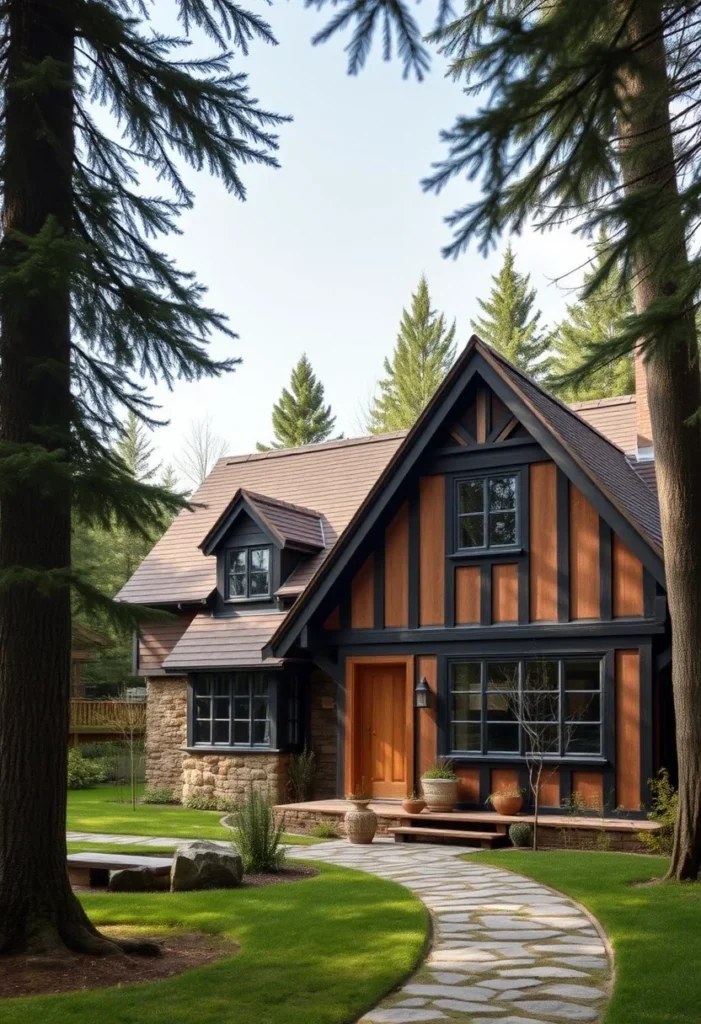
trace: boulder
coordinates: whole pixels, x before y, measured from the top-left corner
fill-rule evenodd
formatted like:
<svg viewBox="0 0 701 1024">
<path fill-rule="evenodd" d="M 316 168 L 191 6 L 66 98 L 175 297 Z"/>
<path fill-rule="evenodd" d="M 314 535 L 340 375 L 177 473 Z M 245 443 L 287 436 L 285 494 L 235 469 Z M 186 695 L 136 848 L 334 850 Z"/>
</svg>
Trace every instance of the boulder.
<svg viewBox="0 0 701 1024">
<path fill-rule="evenodd" d="M 111 872 L 108 887 L 111 892 L 145 892 L 163 890 L 168 888 L 168 875 L 161 872 L 157 872 L 147 867 L 138 867 L 116 870 Z"/>
<path fill-rule="evenodd" d="M 194 841 L 177 847 L 172 865 L 170 878 L 171 890 L 180 891 L 237 887 L 241 885 L 244 871 L 242 858 L 234 846 L 226 848 L 209 841 Z"/>
</svg>

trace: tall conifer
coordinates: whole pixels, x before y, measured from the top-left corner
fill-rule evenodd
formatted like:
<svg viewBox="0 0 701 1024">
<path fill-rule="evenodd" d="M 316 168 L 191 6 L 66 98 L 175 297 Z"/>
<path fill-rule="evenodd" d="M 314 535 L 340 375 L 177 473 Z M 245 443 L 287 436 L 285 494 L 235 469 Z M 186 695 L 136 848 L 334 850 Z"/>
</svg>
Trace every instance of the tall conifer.
<svg viewBox="0 0 701 1024">
<path fill-rule="evenodd" d="M 66 768 L 69 715 L 72 586 L 84 600 L 108 601 L 71 568 L 71 522 L 125 527 L 146 535 L 167 508 L 179 508 L 183 501 L 162 487 L 136 479 L 111 445 L 126 408 L 148 420 L 152 406 L 143 382 L 218 375 L 232 369 L 236 360 L 212 361 L 205 344 L 212 333 L 233 336 L 223 316 L 205 305 L 203 287 L 157 248 L 157 237 L 174 232 L 178 215 L 194 203 L 181 169 L 207 167 L 235 197 L 245 198 L 239 168 L 242 163 L 274 164 L 276 116 L 260 108 L 249 94 L 246 76 L 232 66 L 232 49 L 246 52 L 253 37 L 274 42 L 267 23 L 228 0 L 170 0 L 171 11 L 180 21 L 180 31 L 164 35 L 148 24 L 155 6 L 131 0 L 1 0 L 2 46 L 0 53 L 3 230 L 0 249 L 0 789 L 0 953 L 27 950 L 38 954 L 69 948 L 94 954 L 116 952 L 121 942 L 100 936 L 71 890 L 66 873 Z M 212 56 L 188 61 L 187 37 L 200 32 L 208 35 Z M 138 173 L 145 168 L 159 187 L 155 197 L 141 191 Z"/>
<path fill-rule="evenodd" d="M 335 418 L 332 414 L 330 405 L 324 405 L 325 395 L 324 386 L 315 376 L 309 359 L 303 354 L 291 373 L 290 388 L 283 388 L 279 401 L 273 405 L 272 422 L 275 440 L 268 446 L 261 443 L 257 444 L 257 451 L 288 448 L 321 442 L 328 439 L 334 428 Z"/>
<path fill-rule="evenodd" d="M 472 329 L 481 339 L 494 348 L 525 372 L 535 376 L 542 376 L 548 366 L 544 358 L 551 341 L 550 336 L 540 326 L 541 312 L 533 309 L 536 298 L 536 290 L 530 287 L 530 275 L 522 275 L 515 269 L 515 258 L 511 245 L 507 245 L 499 273 L 492 277 L 493 285 L 489 298 L 477 300 L 483 316 L 471 322 Z"/>
<path fill-rule="evenodd" d="M 373 400 L 368 419 L 368 426 L 371 433 L 391 432 L 410 428 L 428 403 L 455 359 L 455 322 L 448 326 L 444 316 L 432 309 L 426 277 L 422 275 L 417 290 L 412 294 L 411 307 L 403 310 L 396 344 L 391 359 L 384 358 L 385 377 L 379 382 L 379 395 Z"/>
</svg>

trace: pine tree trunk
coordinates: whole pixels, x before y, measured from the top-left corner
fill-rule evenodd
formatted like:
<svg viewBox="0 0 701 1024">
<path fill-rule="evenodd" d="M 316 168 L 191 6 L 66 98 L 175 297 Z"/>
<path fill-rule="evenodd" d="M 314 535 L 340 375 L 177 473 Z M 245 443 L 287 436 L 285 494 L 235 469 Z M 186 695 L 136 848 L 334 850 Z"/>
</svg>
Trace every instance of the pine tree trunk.
<svg viewBox="0 0 701 1024">
<path fill-rule="evenodd" d="M 646 371 L 661 512 L 667 588 L 673 638 L 673 682 L 679 768 L 679 807 L 670 877 L 696 880 L 701 864 L 701 423 L 687 423 L 701 407 L 701 376 L 694 312 L 691 307 L 681 319 L 669 323 L 663 343 L 648 355 Z M 670 104 L 660 0 L 645 0 L 639 3 L 630 24 L 631 40 L 644 40 L 637 69 L 625 77 L 620 91 L 625 104 L 619 125 L 622 138 L 620 152 L 624 186 L 630 196 L 640 189 L 656 189 L 665 206 L 658 223 L 649 221 L 635 255 L 635 299 L 638 312 L 643 312 L 656 300 L 674 295 L 688 266 L 686 240 L 678 198 L 673 142 L 670 127 Z"/>
<path fill-rule="evenodd" d="M 40 590 L 25 570 L 38 571 L 45 585 L 53 573 L 70 567 L 71 495 L 69 481 L 43 469 L 24 476 L 7 468 L 7 447 L 0 462 L 0 571 L 19 570 L 19 579 L 0 588 L 0 952 L 27 951 L 53 953 L 66 947 L 95 953 L 120 951 L 117 945 L 98 935 L 72 892 L 66 873 L 66 783 L 70 696 L 71 621 L 69 589 L 66 585 Z M 70 3 L 57 4 L 51 0 L 15 0 L 8 5 L 7 80 L 4 94 L 5 144 L 3 231 L 0 258 L 5 273 L 25 260 L 27 250 L 14 232 L 34 239 L 47 225 L 70 236 L 72 203 L 74 30 Z M 70 282 L 66 273 L 53 273 L 56 261 L 50 256 L 29 284 L 26 276 L 0 295 L 1 332 L 0 337 L 0 441 L 4 445 L 36 445 L 49 452 L 66 452 L 59 460 L 67 466 L 71 411 L 70 374 Z M 42 84 L 17 85 L 43 69 Z M 65 84 L 54 85 L 58 73 Z"/>
</svg>

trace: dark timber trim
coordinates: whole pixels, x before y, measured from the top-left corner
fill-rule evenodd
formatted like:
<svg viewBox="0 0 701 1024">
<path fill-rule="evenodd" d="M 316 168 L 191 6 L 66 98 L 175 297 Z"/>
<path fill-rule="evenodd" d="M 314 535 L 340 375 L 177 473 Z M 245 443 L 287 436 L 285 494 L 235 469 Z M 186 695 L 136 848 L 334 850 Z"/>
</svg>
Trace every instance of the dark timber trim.
<svg viewBox="0 0 701 1024">
<path fill-rule="evenodd" d="M 492 563 L 487 561 L 483 561 L 480 567 L 480 620 L 481 626 L 491 626 L 492 620 Z"/>
<path fill-rule="evenodd" d="M 600 516 L 599 521 L 599 556 L 600 578 L 600 616 L 602 621 L 606 622 L 612 620 L 612 529 Z"/>
<path fill-rule="evenodd" d="M 656 610 L 655 604 L 656 594 L 656 583 L 654 579 L 647 569 L 643 569 L 643 612 L 645 618 L 654 618 Z"/>
<path fill-rule="evenodd" d="M 558 466 L 556 486 L 557 522 L 557 563 L 558 597 L 558 622 L 568 622 L 570 618 L 570 560 L 569 556 L 570 538 L 569 495 L 569 479 Z"/>
</svg>

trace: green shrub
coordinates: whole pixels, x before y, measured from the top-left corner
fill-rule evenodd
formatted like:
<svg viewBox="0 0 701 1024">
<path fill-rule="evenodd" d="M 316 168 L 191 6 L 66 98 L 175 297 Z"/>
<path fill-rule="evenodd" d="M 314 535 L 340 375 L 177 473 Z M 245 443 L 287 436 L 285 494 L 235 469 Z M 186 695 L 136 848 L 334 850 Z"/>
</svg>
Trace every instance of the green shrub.
<svg viewBox="0 0 701 1024">
<path fill-rule="evenodd" d="M 453 763 L 450 759 L 442 762 L 436 762 L 425 771 L 423 773 L 422 778 L 431 779 L 456 780 L 457 777 L 454 770 Z"/>
<path fill-rule="evenodd" d="M 109 778 L 110 765 L 107 759 L 85 758 L 81 752 L 80 748 L 74 747 L 69 750 L 67 781 L 68 789 L 84 789 L 96 786 Z"/>
<path fill-rule="evenodd" d="M 308 834 L 312 837 L 320 839 L 335 839 L 339 838 L 338 827 L 336 823 L 330 822 L 319 822 L 311 828 Z"/>
<path fill-rule="evenodd" d="M 533 828 L 528 822 L 518 822 L 511 825 L 509 829 L 509 837 L 513 846 L 517 847 L 528 848 L 533 846 Z"/>
<path fill-rule="evenodd" d="M 652 795 L 652 806 L 647 816 L 649 820 L 660 822 L 660 828 L 654 832 L 641 832 L 638 837 L 651 853 L 670 856 L 672 852 L 674 836 L 674 827 L 677 813 L 678 799 L 678 794 L 671 783 L 667 769 L 662 768 L 656 778 L 650 780 L 650 787 Z"/>
<path fill-rule="evenodd" d="M 230 816 L 229 823 L 233 833 L 233 841 L 243 860 L 245 873 L 277 872 L 281 869 L 285 856 L 281 843 L 284 827 L 284 818 L 276 825 L 273 812 L 273 802 L 269 796 L 254 792 L 250 792 L 244 801 L 238 804 Z"/>
<path fill-rule="evenodd" d="M 306 748 L 301 752 L 290 757 L 288 772 L 289 776 L 289 785 L 293 802 L 302 802 L 311 798 L 314 780 L 317 770 L 315 753 Z"/>
<path fill-rule="evenodd" d="M 207 810 L 230 811 L 234 809 L 235 803 L 222 798 L 201 796 L 190 796 L 184 802 L 184 806 L 189 809 L 200 810 Z"/>
<path fill-rule="evenodd" d="M 147 804 L 172 804 L 178 802 L 174 796 L 172 789 L 168 788 L 154 788 L 150 789 L 145 789 L 140 802 Z"/>
</svg>

